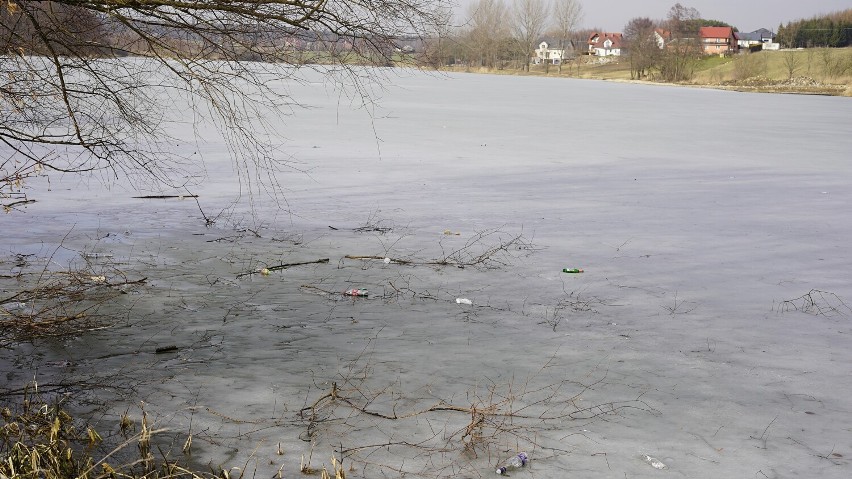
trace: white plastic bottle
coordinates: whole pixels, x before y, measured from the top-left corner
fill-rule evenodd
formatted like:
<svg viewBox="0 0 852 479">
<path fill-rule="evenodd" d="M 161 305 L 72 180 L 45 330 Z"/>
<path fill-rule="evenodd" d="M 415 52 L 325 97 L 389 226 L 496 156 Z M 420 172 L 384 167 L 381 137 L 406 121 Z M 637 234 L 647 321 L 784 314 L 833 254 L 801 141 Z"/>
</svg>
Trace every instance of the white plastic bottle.
<svg viewBox="0 0 852 479">
<path fill-rule="evenodd" d="M 508 471 L 521 468 L 525 466 L 529 460 L 527 454 L 523 452 L 521 452 L 507 461 L 507 462 L 504 466 L 500 467 L 496 470 L 496 473 L 502 475 L 507 473 Z"/>
</svg>

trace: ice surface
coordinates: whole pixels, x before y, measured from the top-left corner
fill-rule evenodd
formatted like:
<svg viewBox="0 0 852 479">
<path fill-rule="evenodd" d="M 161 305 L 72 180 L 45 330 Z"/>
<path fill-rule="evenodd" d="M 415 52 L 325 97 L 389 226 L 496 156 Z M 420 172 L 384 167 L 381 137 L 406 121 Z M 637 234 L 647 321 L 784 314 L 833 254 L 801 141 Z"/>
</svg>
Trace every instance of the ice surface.
<svg viewBox="0 0 852 479">
<path fill-rule="evenodd" d="M 518 477 L 850 477 L 852 450 L 852 329 L 850 305 L 852 170 L 852 99 L 750 94 L 712 90 L 531 77 L 424 74 L 399 70 L 371 104 L 328 86 L 319 76 L 283 86 L 304 106 L 282 120 L 281 154 L 296 168 L 280 175 L 280 201 L 241 190 L 224 144 L 212 131 L 203 131 L 204 183 L 193 188 L 206 215 L 219 217 L 215 227 L 205 227 L 195 200 L 139 200 L 130 186 L 54 176 L 28 192 L 39 201 L 0 219 L 4 270 L 13 270 L 12 255 L 25 252 L 57 265 L 85 265 L 80 252 L 114 255 L 95 262 L 93 274 L 124 274 L 149 281 L 111 308 L 114 327 L 73 340 L 0 351 L 7 387 L 16 387 L 35 377 L 44 382 L 87 378 L 125 385 L 123 391 L 92 389 L 91 395 L 112 398 L 97 427 L 115 430 L 118 415 L 143 400 L 177 454 L 188 431 L 193 434 L 193 462 L 248 469 L 252 477 L 297 477 L 302 454 L 318 467 L 341 455 L 349 477 L 475 477 L 493 475 L 494 467 L 524 449 L 532 460 Z M 836 294 L 835 308 L 816 315 L 792 301 L 815 290 Z M 490 249 L 496 262 L 459 268 L 446 259 L 469 262 Z M 325 259 L 321 262 L 242 276 L 265 267 Z M 369 289 L 370 297 L 344 298 L 344 290 Z M 668 470 L 648 466 L 644 457 L 656 457 Z M 189 126 L 174 131 L 193 145 Z M 155 354 L 157 347 L 178 346 L 173 354 Z M 582 275 L 562 274 L 565 267 L 585 269 Z"/>
</svg>

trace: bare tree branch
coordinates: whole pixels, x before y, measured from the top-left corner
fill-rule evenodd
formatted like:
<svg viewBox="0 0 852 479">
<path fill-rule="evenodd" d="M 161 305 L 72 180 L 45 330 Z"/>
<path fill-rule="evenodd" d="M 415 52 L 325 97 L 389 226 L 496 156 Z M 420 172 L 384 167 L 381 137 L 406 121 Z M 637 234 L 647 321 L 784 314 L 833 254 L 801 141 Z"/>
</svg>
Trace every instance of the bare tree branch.
<svg viewBox="0 0 852 479">
<path fill-rule="evenodd" d="M 295 100 L 273 88 L 272 80 L 290 79 L 298 82 L 300 68 L 319 69 L 333 80 L 341 75 L 364 81 L 363 73 L 351 67 L 357 64 L 387 65 L 392 61 L 397 42 L 442 31 L 441 24 L 447 21 L 447 0 L 151 0 L 139 1 L 112 0 L 6 1 L 0 7 L 0 201 L 25 199 L 25 179 L 53 171 L 84 173 L 102 172 L 109 178 L 130 174 L 153 184 L 180 187 L 181 172 L 197 166 L 198 160 L 175 151 L 169 133 L 169 108 L 176 98 L 189 98 L 198 119 L 213 122 L 221 131 L 242 179 L 252 189 L 276 190 L 276 173 L 289 165 L 269 138 L 279 122 L 275 118 L 288 113 Z"/>
</svg>

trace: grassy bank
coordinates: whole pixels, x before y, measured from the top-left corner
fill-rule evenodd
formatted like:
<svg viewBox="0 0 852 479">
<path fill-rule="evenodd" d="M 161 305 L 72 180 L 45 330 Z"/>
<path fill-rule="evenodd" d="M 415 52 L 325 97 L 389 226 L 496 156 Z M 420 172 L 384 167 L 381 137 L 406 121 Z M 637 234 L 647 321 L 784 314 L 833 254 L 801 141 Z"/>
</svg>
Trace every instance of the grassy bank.
<svg viewBox="0 0 852 479">
<path fill-rule="evenodd" d="M 797 50 L 767 51 L 741 54 L 729 57 L 710 56 L 700 59 L 695 67 L 693 79 L 683 85 L 758 92 L 814 94 L 841 96 L 852 96 L 852 49 L 814 48 Z M 605 60 L 595 57 L 581 57 L 574 62 L 563 65 L 561 71 L 558 66 L 533 65 L 528 73 L 514 69 L 491 70 L 458 68 L 457 71 L 467 71 L 508 74 L 540 75 L 577 78 L 624 81 L 631 81 L 629 58 L 611 57 Z M 655 81 L 653 73 L 642 81 Z"/>
</svg>

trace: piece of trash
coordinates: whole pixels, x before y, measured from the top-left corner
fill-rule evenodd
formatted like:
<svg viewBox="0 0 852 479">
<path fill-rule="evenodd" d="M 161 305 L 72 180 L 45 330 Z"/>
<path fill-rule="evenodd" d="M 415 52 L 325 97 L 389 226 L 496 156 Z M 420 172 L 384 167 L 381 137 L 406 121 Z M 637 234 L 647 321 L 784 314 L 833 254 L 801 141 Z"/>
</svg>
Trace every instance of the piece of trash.
<svg viewBox="0 0 852 479">
<path fill-rule="evenodd" d="M 643 460 L 654 468 L 662 470 L 669 468 L 665 464 L 658 459 L 648 455 L 642 455 Z"/>
<path fill-rule="evenodd" d="M 584 271 L 583 269 L 575 268 L 565 268 L 561 271 L 564 273 L 583 273 Z"/>
<path fill-rule="evenodd" d="M 348 296 L 359 297 L 364 297 L 368 296 L 368 291 L 364 289 L 350 289 L 346 291 L 345 290 L 344 295 Z"/>
<path fill-rule="evenodd" d="M 115 255 L 110 254 L 92 253 L 81 253 L 82 256 L 86 258 L 111 258 Z"/>
<path fill-rule="evenodd" d="M 443 233 L 445 235 L 460 235 L 460 233 L 458 232 L 454 232 L 450 230 L 444 230 Z"/>
<path fill-rule="evenodd" d="M 466 298 L 456 298 L 456 303 L 459 304 L 471 305 L 473 304 L 471 300 Z"/>
<path fill-rule="evenodd" d="M 523 452 L 521 452 L 507 461 L 505 465 L 497 469 L 496 473 L 501 475 L 505 475 L 508 471 L 521 468 L 525 466 L 529 460 L 527 454 Z"/>
<path fill-rule="evenodd" d="M 104 283 L 107 281 L 106 280 L 105 276 L 101 275 L 99 276 L 91 276 L 90 279 L 92 282 L 97 283 Z"/>
<path fill-rule="evenodd" d="M 72 362 L 67 360 L 63 360 L 61 361 L 56 361 L 45 363 L 48 365 L 59 367 L 69 367 L 74 366 Z"/>
<path fill-rule="evenodd" d="M 265 276 L 267 276 L 270 274 L 270 270 L 268 268 L 264 268 L 260 270 L 260 273 Z"/>
<path fill-rule="evenodd" d="M 27 308 L 27 303 L 25 302 L 12 302 L 4 304 L 3 308 L 10 312 L 18 310 L 23 310 Z"/>
<path fill-rule="evenodd" d="M 389 257 L 385 257 L 383 261 L 385 264 L 389 264 L 391 263 L 391 259 Z"/>
</svg>

